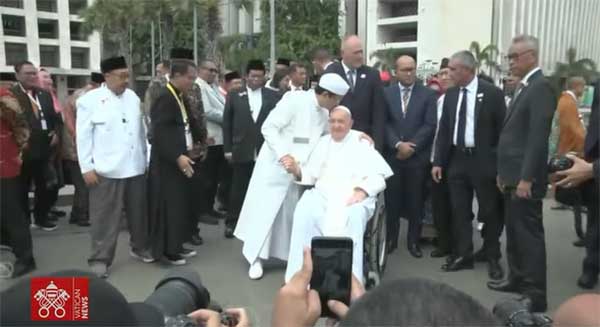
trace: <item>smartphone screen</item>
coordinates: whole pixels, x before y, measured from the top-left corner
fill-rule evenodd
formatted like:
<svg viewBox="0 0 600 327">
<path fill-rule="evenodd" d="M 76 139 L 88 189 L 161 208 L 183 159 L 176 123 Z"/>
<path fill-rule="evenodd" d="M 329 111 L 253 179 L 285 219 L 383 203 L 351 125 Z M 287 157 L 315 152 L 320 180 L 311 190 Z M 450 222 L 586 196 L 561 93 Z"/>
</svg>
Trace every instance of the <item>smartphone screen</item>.
<svg viewBox="0 0 600 327">
<path fill-rule="evenodd" d="M 327 300 L 337 300 L 349 305 L 350 301 L 352 270 L 353 242 L 351 238 L 329 237 L 316 237 L 312 239 L 311 250 L 313 265 L 313 270 L 310 287 L 319 293 L 322 309 L 321 317 L 336 317 L 329 309 L 327 305 Z"/>
</svg>

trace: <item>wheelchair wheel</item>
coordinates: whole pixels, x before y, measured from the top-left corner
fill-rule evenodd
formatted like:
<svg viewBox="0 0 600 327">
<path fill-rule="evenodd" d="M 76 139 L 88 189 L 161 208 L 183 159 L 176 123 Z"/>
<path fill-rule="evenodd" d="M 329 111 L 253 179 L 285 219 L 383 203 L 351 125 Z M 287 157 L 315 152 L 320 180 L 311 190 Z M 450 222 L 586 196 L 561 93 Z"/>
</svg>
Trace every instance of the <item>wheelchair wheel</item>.
<svg viewBox="0 0 600 327">
<path fill-rule="evenodd" d="M 386 247 L 387 243 L 387 230 L 385 212 L 385 204 L 383 194 L 380 194 L 378 198 L 376 211 L 373 217 L 369 222 L 366 235 L 365 236 L 365 272 L 366 288 L 368 289 L 377 286 L 380 282 L 386 267 L 387 259 L 387 251 Z"/>
</svg>

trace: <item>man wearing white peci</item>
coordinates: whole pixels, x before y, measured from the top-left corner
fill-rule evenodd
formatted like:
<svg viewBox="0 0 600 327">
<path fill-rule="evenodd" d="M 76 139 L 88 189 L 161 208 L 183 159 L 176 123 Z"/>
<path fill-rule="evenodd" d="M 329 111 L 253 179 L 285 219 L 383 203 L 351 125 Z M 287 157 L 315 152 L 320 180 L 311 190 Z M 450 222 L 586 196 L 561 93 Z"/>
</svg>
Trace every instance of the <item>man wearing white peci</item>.
<svg viewBox="0 0 600 327">
<path fill-rule="evenodd" d="M 288 262 L 285 278 L 287 283 L 295 273 L 301 269 L 303 258 L 303 248 L 310 245 L 312 238 L 316 236 L 342 236 L 352 238 L 354 243 L 352 271 L 354 275 L 362 280 L 363 274 L 363 235 L 368 221 L 375 212 L 377 194 L 383 191 L 386 186 L 385 180 L 393 174 L 387 163 L 369 142 L 359 137 L 360 132 L 351 129 L 353 123 L 350 110 L 342 105 L 332 109 L 329 120 L 330 134 L 322 137 L 306 163 L 301 167 L 293 161 L 284 167 L 297 178 L 300 184 L 316 186 L 305 192 L 296 207 L 294 218 Z"/>
</svg>

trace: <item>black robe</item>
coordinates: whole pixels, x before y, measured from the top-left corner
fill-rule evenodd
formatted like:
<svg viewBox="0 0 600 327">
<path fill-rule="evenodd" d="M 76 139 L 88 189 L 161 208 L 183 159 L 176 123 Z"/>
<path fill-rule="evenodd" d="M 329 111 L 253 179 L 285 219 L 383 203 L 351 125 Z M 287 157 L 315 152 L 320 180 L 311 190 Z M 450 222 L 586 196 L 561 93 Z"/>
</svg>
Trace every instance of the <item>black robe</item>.
<svg viewBox="0 0 600 327">
<path fill-rule="evenodd" d="M 188 155 L 185 137 L 185 128 L 182 115 L 177 100 L 165 86 L 151 108 L 151 121 L 153 133 L 148 184 L 149 193 L 150 241 L 154 257 L 159 258 L 164 254 L 175 255 L 183 252 L 182 244 L 190 239 L 191 233 L 197 223 L 193 210 L 193 179 L 186 177 L 177 164 L 177 158 L 181 155 Z M 205 144 L 205 131 L 202 127 L 202 121 L 198 119 L 198 113 L 188 109 L 190 101 L 184 96 L 184 101 L 194 143 Z M 197 161 L 193 169 L 198 170 L 198 159 L 191 159 Z"/>
</svg>

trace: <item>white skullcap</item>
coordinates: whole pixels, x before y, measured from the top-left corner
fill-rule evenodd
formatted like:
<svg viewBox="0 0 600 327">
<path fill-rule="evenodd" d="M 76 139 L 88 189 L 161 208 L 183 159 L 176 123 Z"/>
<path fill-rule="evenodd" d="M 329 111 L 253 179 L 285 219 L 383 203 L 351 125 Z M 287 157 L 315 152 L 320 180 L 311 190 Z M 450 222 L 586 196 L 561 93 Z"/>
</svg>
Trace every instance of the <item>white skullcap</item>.
<svg viewBox="0 0 600 327">
<path fill-rule="evenodd" d="M 328 91 L 337 95 L 344 96 L 348 92 L 349 88 L 348 84 L 340 75 L 333 73 L 327 73 L 322 75 L 319 81 L 318 86 Z"/>
<path fill-rule="evenodd" d="M 339 105 L 335 107 L 331 110 L 331 113 L 335 112 L 333 111 L 338 111 L 338 110 L 346 112 L 350 118 L 352 118 L 352 114 L 350 110 L 346 106 L 340 105 Z"/>
</svg>

